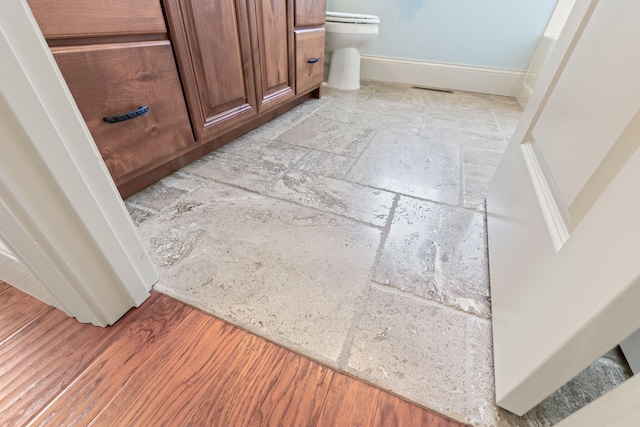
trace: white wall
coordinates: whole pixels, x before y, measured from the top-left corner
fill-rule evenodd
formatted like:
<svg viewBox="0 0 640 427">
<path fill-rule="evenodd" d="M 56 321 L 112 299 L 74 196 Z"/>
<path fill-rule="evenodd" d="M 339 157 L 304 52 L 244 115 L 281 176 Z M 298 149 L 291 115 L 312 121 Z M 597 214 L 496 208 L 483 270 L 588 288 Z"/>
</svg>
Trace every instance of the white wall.
<svg viewBox="0 0 640 427">
<path fill-rule="evenodd" d="M 379 38 L 364 53 L 371 55 L 435 62 L 514 70 L 526 70 L 555 5 L 557 0 L 327 0 L 327 10 L 374 14 L 381 18 Z"/>
</svg>

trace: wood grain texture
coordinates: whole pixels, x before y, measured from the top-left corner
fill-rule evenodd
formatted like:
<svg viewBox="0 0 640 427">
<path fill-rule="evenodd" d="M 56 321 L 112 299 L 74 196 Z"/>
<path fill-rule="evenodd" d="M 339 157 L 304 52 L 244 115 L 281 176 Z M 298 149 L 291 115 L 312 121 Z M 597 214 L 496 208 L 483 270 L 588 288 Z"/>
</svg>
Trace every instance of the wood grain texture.
<svg viewBox="0 0 640 427">
<path fill-rule="evenodd" d="M 131 311 L 110 328 L 110 346 L 97 356 L 66 390 L 55 399 L 32 421 L 32 425 L 57 425 L 62 426 L 87 425 L 113 397 L 127 381 L 144 363 L 148 359 L 172 337 L 171 333 L 183 320 L 189 311 L 188 307 L 178 304 L 167 298 L 162 298 L 158 293 L 153 293 L 141 309 Z"/>
<path fill-rule="evenodd" d="M 117 187 L 123 199 L 127 197 L 205 155 L 261 125 L 307 100 L 313 97 L 320 98 L 320 88 L 316 91 L 296 97 L 284 104 L 268 110 L 257 116 L 250 117 L 215 138 L 199 140 L 195 147 L 188 147 L 175 153 L 176 157 L 149 170 L 137 171 L 122 178 L 125 182 Z"/>
<path fill-rule="evenodd" d="M 326 0 L 295 0 L 295 23 L 296 27 L 304 27 L 321 26 L 325 24 Z"/>
<path fill-rule="evenodd" d="M 52 48 L 53 54 L 109 170 L 117 185 L 123 184 L 130 173 L 142 171 L 170 160 L 179 150 L 194 144 L 194 140 L 171 48 L 169 41 L 62 47 Z M 149 106 L 149 113 L 127 121 L 112 124 L 104 122 L 103 117 L 118 115 L 135 110 L 142 106 Z"/>
<path fill-rule="evenodd" d="M 63 390 L 102 349 L 108 330 L 101 328 L 81 324 L 56 309 L 46 316 L 42 316 L 27 325 L 3 343 L 0 352 L 0 416 L 3 425 L 24 425 L 48 402 Z"/>
<path fill-rule="evenodd" d="M 148 426 L 153 425 L 220 426 L 403 426 L 456 427 L 460 425 L 402 400 L 390 394 L 330 369 L 166 296 L 154 293 L 140 308 L 131 311 L 113 326 L 103 329 L 81 324 L 56 310 L 46 310 L 33 319 L 20 319 L 18 323 L 4 311 L 0 311 L 0 324 L 13 324 L 14 333 L 0 344 L 0 425 L 64 426 Z M 0 298 L 19 301 L 20 291 L 0 284 Z M 44 303 L 34 300 L 23 304 L 26 312 Z"/>
<path fill-rule="evenodd" d="M 310 30 L 295 30 L 296 57 L 296 93 L 301 94 L 305 93 L 317 87 L 322 84 L 324 68 L 324 60 L 325 28 Z M 317 59 L 317 63 L 308 61 Z"/>
<path fill-rule="evenodd" d="M 380 395 L 380 390 L 343 374 L 336 373 L 333 378 L 331 391 L 328 396 L 319 420 L 317 424 L 318 427 L 349 426 L 372 426 L 375 410 L 375 403 Z M 365 406 L 362 404 L 368 402 Z"/>
<path fill-rule="evenodd" d="M 252 32 L 253 54 L 257 75 L 256 87 L 258 94 L 259 112 L 266 108 L 272 108 L 289 100 L 294 97 L 295 71 L 295 62 L 293 28 L 293 0 L 275 0 L 268 2 L 250 2 L 249 12 Z"/>
<path fill-rule="evenodd" d="M 133 34 L 162 34 L 167 32 L 159 0 L 138 0 L 134 3 L 128 0 L 60 0 L 53 2 L 49 0 L 28 0 L 29 5 L 45 37 L 51 39 L 99 36 L 115 36 Z"/>
<path fill-rule="evenodd" d="M 0 282 L 0 312 L 3 318 L 13 319 L 11 322 L 0 322 L 0 346 L 2 346 L 4 341 L 28 322 L 32 321 L 44 314 L 54 309 L 46 305 L 24 293 L 20 292 L 14 292 L 12 287 L 4 282 Z"/>
<path fill-rule="evenodd" d="M 256 115 L 257 107 L 254 72 L 249 27 L 249 14 L 245 0 L 224 1 L 192 0 L 185 1 L 173 0 L 164 0 L 165 8 L 190 113 L 193 125 L 197 138 L 209 140 L 221 135 L 225 131 Z"/>
<path fill-rule="evenodd" d="M 440 427 L 457 427 L 461 424 L 407 402 L 385 391 L 381 391 L 378 398 L 375 414 L 373 418 L 372 424 L 378 426 L 417 426 Z"/>
</svg>

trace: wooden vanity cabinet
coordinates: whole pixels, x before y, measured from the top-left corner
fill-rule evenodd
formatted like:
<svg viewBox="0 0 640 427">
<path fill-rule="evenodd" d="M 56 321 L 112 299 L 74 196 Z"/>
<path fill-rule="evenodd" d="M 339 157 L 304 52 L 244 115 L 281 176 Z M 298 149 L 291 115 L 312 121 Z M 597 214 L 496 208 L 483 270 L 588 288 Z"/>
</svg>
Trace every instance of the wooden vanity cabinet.
<svg viewBox="0 0 640 427">
<path fill-rule="evenodd" d="M 130 195 L 240 135 L 262 124 L 313 96 L 320 97 L 323 72 L 325 0 L 139 0 L 133 3 L 128 0 L 59 0 L 28 0 L 62 73 L 115 182 L 123 197 Z M 104 118 L 121 118 L 130 111 L 125 122 L 107 123 Z"/>
<path fill-rule="evenodd" d="M 156 181 L 172 171 L 170 165 L 175 169 L 180 163 L 179 158 L 194 148 L 195 142 L 161 6 L 159 0 L 138 0 L 134 5 L 128 0 L 63 0 L 55 2 L 48 0 L 28 0 L 31 9 L 49 45 L 60 70 L 114 181 L 124 198 Z"/>
<path fill-rule="evenodd" d="M 211 139 L 252 120 L 255 115 L 277 107 L 293 99 L 295 95 L 295 69 L 293 21 L 293 0 L 254 1 L 248 0 L 215 1 L 209 0 L 164 0 L 167 19 L 176 48 L 176 57 L 181 71 L 189 108 L 198 139 Z"/>
</svg>

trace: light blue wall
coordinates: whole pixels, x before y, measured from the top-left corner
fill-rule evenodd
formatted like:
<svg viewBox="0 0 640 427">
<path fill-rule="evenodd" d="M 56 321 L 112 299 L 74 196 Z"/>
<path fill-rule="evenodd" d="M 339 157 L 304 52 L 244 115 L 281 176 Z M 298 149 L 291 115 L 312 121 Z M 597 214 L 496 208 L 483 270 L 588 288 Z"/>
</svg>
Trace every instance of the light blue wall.
<svg viewBox="0 0 640 427">
<path fill-rule="evenodd" d="M 526 69 L 557 0 L 327 0 L 327 9 L 332 11 L 367 13 L 379 16 L 381 20 L 379 36 L 372 46 L 366 50 L 366 54 L 427 61 L 520 70 Z"/>
</svg>

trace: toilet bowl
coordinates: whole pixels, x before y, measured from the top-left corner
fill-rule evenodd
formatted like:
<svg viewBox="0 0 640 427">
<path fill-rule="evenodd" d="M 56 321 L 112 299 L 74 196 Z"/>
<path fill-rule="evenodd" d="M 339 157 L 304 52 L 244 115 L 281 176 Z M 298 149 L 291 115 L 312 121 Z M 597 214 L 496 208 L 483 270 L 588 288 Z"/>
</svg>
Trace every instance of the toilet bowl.
<svg viewBox="0 0 640 427">
<path fill-rule="evenodd" d="M 325 49 L 326 59 L 325 63 L 329 62 L 327 81 L 328 87 L 344 90 L 356 90 L 360 88 L 360 52 L 371 44 L 377 38 L 379 18 L 372 15 L 331 12 L 326 12 L 326 28 Z"/>
</svg>

